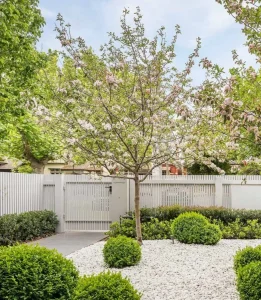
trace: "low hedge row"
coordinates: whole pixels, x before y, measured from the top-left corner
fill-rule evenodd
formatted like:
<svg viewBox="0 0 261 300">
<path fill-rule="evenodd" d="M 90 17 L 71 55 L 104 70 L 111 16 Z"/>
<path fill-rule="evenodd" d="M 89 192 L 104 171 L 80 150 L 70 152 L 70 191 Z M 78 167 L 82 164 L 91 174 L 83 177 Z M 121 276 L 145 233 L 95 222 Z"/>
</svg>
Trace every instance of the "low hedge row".
<svg viewBox="0 0 261 300">
<path fill-rule="evenodd" d="M 58 225 L 58 221 L 57 217 L 54 212 L 45 210 L 43 211 L 32 211 L 19 214 L 14 214 L 4 215 L 0 217 L 0 245 L 5 246 L 14 244 L 18 242 L 23 242 L 39 238 L 45 237 L 54 233 L 57 225 Z"/>
<path fill-rule="evenodd" d="M 251 210 L 229 209 L 222 207 L 184 207 L 177 205 L 172 206 L 165 206 L 154 208 L 141 208 L 141 218 L 143 222 L 149 221 L 151 217 L 156 218 L 160 221 L 169 221 L 174 219 L 178 217 L 181 213 L 190 212 L 196 212 L 201 214 L 211 220 L 221 221 L 225 225 L 234 222 L 238 219 L 242 224 L 247 224 L 248 221 L 255 220 L 259 223 L 261 223 L 261 210 Z M 126 213 L 130 216 L 134 216 L 133 212 Z"/>
<path fill-rule="evenodd" d="M 225 225 L 220 221 L 212 220 L 212 223 L 219 226 L 222 233 L 222 237 L 225 239 L 261 239 L 261 223 L 258 223 L 258 220 L 249 220 L 246 224 L 241 222 L 238 218 L 233 222 L 229 223 Z M 151 221 L 142 223 L 142 234 L 144 240 L 154 240 L 171 239 L 171 225 L 172 221 L 160 221 L 157 219 L 151 219 Z M 111 224 L 109 233 L 107 231 L 107 235 L 111 237 L 115 237 L 121 235 L 134 238 L 136 237 L 135 222 L 134 220 L 125 219 L 120 222 L 115 222 Z"/>
</svg>

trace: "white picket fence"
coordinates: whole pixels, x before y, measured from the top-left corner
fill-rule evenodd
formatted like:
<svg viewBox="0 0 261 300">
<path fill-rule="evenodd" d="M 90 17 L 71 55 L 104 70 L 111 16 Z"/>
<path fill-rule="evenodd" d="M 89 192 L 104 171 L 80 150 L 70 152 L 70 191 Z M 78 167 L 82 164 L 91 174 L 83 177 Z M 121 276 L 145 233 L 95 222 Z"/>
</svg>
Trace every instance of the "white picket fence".
<svg viewBox="0 0 261 300">
<path fill-rule="evenodd" d="M 58 231 L 107 231 L 110 223 L 119 219 L 126 211 L 134 209 L 134 185 L 132 180 L 126 180 L 107 178 L 96 180 L 84 175 L 48 175 L 26 174 L 0 173 L 0 215 L 43 209 L 53 210 L 58 216 L 60 223 Z M 141 207 L 151 207 L 166 206 L 178 204 L 184 206 L 223 206 L 229 208 L 261 209 L 261 176 L 219 176 L 190 175 L 186 176 L 151 176 L 141 183 L 140 194 Z"/>
</svg>

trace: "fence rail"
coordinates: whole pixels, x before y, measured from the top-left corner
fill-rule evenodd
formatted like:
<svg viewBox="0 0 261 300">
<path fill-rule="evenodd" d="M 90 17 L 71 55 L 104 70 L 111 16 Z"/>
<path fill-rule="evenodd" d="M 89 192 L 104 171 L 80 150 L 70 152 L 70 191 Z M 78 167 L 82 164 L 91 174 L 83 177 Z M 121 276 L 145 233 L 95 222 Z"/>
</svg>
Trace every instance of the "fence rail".
<svg viewBox="0 0 261 300">
<path fill-rule="evenodd" d="M 107 231 L 111 221 L 115 221 L 128 210 L 134 210 L 134 183 L 132 179 L 107 178 L 95 179 L 85 175 L 48 175 L 26 174 L 0 173 L 0 215 L 46 209 L 55 211 L 58 216 L 60 223 L 58 231 L 84 230 L 91 231 Z M 140 207 L 149 207 L 168 206 L 178 204 L 184 206 L 223 206 L 229 208 L 261 209 L 261 176 L 257 175 L 246 176 L 240 175 L 217 176 L 211 175 L 200 175 L 172 176 L 150 176 L 140 184 Z"/>
</svg>

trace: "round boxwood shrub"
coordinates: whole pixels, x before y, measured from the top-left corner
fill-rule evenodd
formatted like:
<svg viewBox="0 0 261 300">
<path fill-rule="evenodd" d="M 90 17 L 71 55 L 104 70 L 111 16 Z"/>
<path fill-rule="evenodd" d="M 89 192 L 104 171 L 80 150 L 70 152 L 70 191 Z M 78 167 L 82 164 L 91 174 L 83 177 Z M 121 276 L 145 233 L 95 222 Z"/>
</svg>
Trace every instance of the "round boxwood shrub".
<svg viewBox="0 0 261 300">
<path fill-rule="evenodd" d="M 222 233 L 219 227 L 219 226 L 213 224 L 209 224 L 204 227 L 202 235 L 202 243 L 206 245 L 214 245 L 218 243 L 222 237 Z"/>
<path fill-rule="evenodd" d="M 171 226 L 171 231 L 173 238 L 181 242 L 189 244 L 202 244 L 211 245 L 216 244 L 220 240 L 222 235 L 219 227 L 215 225 L 211 225 L 207 219 L 202 215 L 198 213 L 192 212 L 188 212 L 180 215 L 174 220 Z"/>
<path fill-rule="evenodd" d="M 141 258 L 141 248 L 137 241 L 131 238 L 130 238 L 123 236 L 119 236 L 114 238 L 110 238 L 106 243 L 103 249 L 104 260 L 105 262 L 109 267 L 120 268 L 131 266 L 138 264 Z"/>
<path fill-rule="evenodd" d="M 55 250 L 50 250 L 43 247 L 30 245 L 18 245 L 18 246 L 2 248 L 0 252 L 0 299 L 34 299 L 41 300 L 62 299 L 61 300 L 70 299 L 77 284 L 78 276 L 78 272 L 72 262 L 64 257 Z"/>
<path fill-rule="evenodd" d="M 261 262 L 256 262 L 254 261 L 238 269 L 237 276 L 237 287 L 240 295 L 240 299 L 243 300 L 260 300 L 261 298 Z"/>
<path fill-rule="evenodd" d="M 236 255 L 234 257 L 234 268 L 236 272 L 237 272 L 239 268 L 243 267 L 252 262 L 256 262 L 260 261 L 261 263 L 261 246 L 259 246 L 254 248 L 249 246 L 247 246 L 247 247 L 241 250 L 237 251 Z"/>
<path fill-rule="evenodd" d="M 106 273 L 101 273 L 97 275 L 88 276 L 84 276 L 84 277 L 80 279 L 73 298 L 71 300 L 86 300 L 86 299 L 90 300 L 94 299 L 96 300 L 100 299 L 109 300 L 137 300 L 141 299 L 141 295 L 138 291 L 134 289 L 129 280 L 122 277 L 121 273 L 112 273 L 108 272 Z"/>
</svg>

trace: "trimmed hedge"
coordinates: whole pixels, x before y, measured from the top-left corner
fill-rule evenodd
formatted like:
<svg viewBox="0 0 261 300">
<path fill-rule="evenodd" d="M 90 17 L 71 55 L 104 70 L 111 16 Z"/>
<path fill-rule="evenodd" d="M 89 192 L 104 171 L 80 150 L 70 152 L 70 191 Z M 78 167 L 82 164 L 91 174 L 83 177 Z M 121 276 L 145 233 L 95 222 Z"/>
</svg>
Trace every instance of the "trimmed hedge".
<svg viewBox="0 0 261 300">
<path fill-rule="evenodd" d="M 4 215 L 0 217 L 0 244 L 5 246 L 14 244 L 18 242 L 25 242 L 31 240 L 48 236 L 55 233 L 56 226 L 58 225 L 58 221 L 57 217 L 55 213 L 51 211 L 43 210 L 45 211 L 32 211 L 19 214 L 14 214 Z"/>
<path fill-rule="evenodd" d="M 249 246 L 241 250 L 237 251 L 236 255 L 234 257 L 234 268 L 236 272 L 237 273 L 239 269 L 243 267 L 252 262 L 261 262 L 261 245 L 254 248 Z"/>
<path fill-rule="evenodd" d="M 111 300 L 141 300 L 141 295 L 138 291 L 134 289 L 129 280 L 130 279 L 123 278 L 120 273 L 112 273 L 108 272 L 106 273 L 101 273 L 97 275 L 88 276 L 84 276 L 84 277 L 80 279 L 73 298 L 71 300 L 87 300 L 85 299 L 94 300 L 102 299 Z"/>
<path fill-rule="evenodd" d="M 118 268 L 122 268 L 135 265 L 138 264 L 141 259 L 141 248 L 137 241 L 131 238 L 129 238 L 125 236 L 117 236 L 119 237 L 111 238 L 109 239 L 104 246 L 103 250 L 104 260 L 106 264 L 110 267 Z"/>
<path fill-rule="evenodd" d="M 71 299 L 71 297 L 77 284 L 78 278 L 78 272 L 72 261 L 69 260 L 64 257 L 55 250 L 50 250 L 43 247 L 23 244 L 23 245 L 8 247 L 2 247 L 0 253 L 0 299 L 28 299 L 47 300 L 58 299 L 62 300 Z"/>
<path fill-rule="evenodd" d="M 258 262 L 254 261 L 238 269 L 237 278 L 237 288 L 239 292 L 241 300 L 260 300 L 261 298 L 261 262 Z"/>
<path fill-rule="evenodd" d="M 248 221 L 246 225 L 237 220 L 234 222 L 225 225 L 220 221 L 215 221 L 215 219 L 212 223 L 219 226 L 222 233 L 222 239 L 261 239 L 261 224 L 256 220 L 252 220 Z M 142 223 L 142 234 L 144 240 L 152 240 L 159 239 L 157 240 L 167 239 L 171 239 L 171 225 L 172 221 L 160 221 L 156 219 L 153 219 L 149 222 Z M 115 222 L 110 225 L 110 230 L 106 234 L 111 237 L 115 237 L 121 235 L 127 236 L 135 239 L 136 235 L 135 220 L 126 219 L 121 221 L 121 225 L 119 222 Z"/>
<path fill-rule="evenodd" d="M 192 212 L 189 212 L 182 214 L 174 220 L 171 226 L 171 231 L 174 238 L 183 243 L 191 244 L 195 244 L 214 245 L 221 239 L 222 235 L 221 231 L 217 225 L 210 224 L 207 218 L 198 213 Z"/>
<path fill-rule="evenodd" d="M 221 207 L 184 207 L 177 205 L 172 206 L 165 206 L 154 208 L 141 208 L 141 219 L 150 221 L 150 217 L 156 218 L 160 221 L 169 221 L 173 220 L 183 213 L 188 212 L 196 212 L 201 214 L 211 220 L 221 221 L 225 225 L 234 222 L 238 219 L 242 224 L 247 225 L 248 221 L 255 220 L 259 223 L 261 223 L 261 210 L 243 210 L 229 209 Z M 134 217 L 134 212 L 130 212 L 127 214 Z"/>
<path fill-rule="evenodd" d="M 213 223 L 219 226 L 222 232 L 223 238 L 226 239 L 260 239 L 261 237 L 261 223 L 258 223 L 258 220 L 248 220 L 246 224 L 241 222 L 239 219 L 235 219 L 237 220 L 233 222 L 226 225 L 225 225 L 220 221 L 218 221 L 214 220 Z"/>
</svg>

